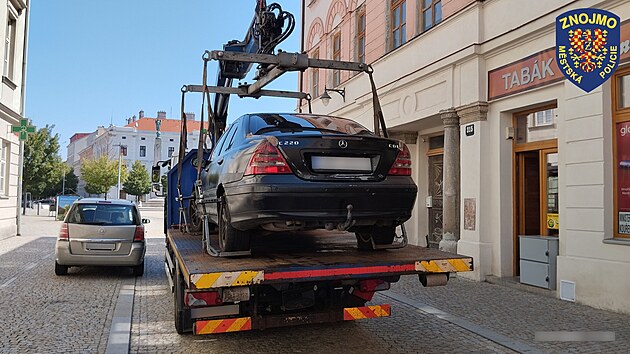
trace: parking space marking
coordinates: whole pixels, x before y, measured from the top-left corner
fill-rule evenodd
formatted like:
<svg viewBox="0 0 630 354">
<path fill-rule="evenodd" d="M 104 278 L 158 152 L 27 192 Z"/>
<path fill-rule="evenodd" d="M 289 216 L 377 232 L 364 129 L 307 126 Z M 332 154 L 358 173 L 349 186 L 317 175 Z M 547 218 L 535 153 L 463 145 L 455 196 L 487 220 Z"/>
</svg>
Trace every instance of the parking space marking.
<svg viewBox="0 0 630 354">
<path fill-rule="evenodd" d="M 136 277 L 131 278 L 123 278 L 121 288 L 115 307 L 105 353 L 110 354 L 129 353 L 131 334 L 131 327 L 133 311 L 135 292 Z"/>
<path fill-rule="evenodd" d="M 525 343 L 512 339 L 506 336 L 486 328 L 473 323 L 463 318 L 449 314 L 441 310 L 405 296 L 389 291 L 378 293 L 378 295 L 411 306 L 424 313 L 431 315 L 449 322 L 459 327 L 485 338 L 502 346 L 520 353 L 542 353 L 544 352 Z"/>
</svg>

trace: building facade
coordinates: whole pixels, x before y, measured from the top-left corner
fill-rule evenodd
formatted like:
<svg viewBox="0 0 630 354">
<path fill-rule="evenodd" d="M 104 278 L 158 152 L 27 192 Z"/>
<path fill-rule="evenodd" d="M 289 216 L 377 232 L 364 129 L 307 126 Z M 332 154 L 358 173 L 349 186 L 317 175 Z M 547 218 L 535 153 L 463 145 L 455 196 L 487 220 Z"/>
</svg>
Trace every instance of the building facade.
<svg viewBox="0 0 630 354">
<path fill-rule="evenodd" d="M 544 242 L 559 237 L 557 264 L 540 270 L 547 273 L 559 297 L 606 309 L 630 313 L 630 281 L 625 280 L 630 271 L 630 187 L 625 180 L 630 158 L 630 146 L 625 143 L 630 115 L 630 0 L 534 1 L 502 0 L 303 0 L 304 26 L 302 37 L 304 49 L 312 57 L 358 61 L 371 64 L 390 135 L 406 142 L 412 152 L 414 175 L 419 191 L 413 217 L 406 225 L 413 243 L 449 249 L 474 257 L 475 271 L 465 276 L 484 281 L 488 276 L 513 277 L 522 276 L 520 239 L 521 235 L 539 236 Z M 610 11 L 621 17 L 621 44 L 616 50 L 620 65 L 613 78 L 588 94 L 566 80 L 555 62 L 555 18 L 568 10 L 591 7 Z M 313 112 L 349 117 L 372 129 L 372 101 L 368 76 L 310 68 L 300 77 L 300 86 L 314 97 L 322 96 L 326 88 L 345 89 L 345 98 L 332 92 L 328 106 L 320 99 L 313 100 Z"/>
<path fill-rule="evenodd" d="M 178 154 L 180 138 L 181 120 L 177 119 L 167 119 L 165 111 L 159 111 L 156 118 L 144 117 L 144 111 L 140 111 L 138 117 L 134 116 L 128 119 L 125 126 L 98 127 L 96 131 L 89 133 L 77 133 L 71 138 L 67 148 L 67 164 L 73 167 L 75 173 L 79 178 L 77 194 L 81 196 L 87 196 L 85 189 L 85 182 L 80 179 L 82 161 L 99 157 L 105 155 L 111 160 L 118 160 L 119 154 L 122 155 L 122 163 L 130 171 L 134 161 L 141 161 L 150 175 L 152 166 L 155 162 L 167 160 Z M 188 132 L 187 141 L 187 150 L 197 148 L 199 136 L 200 122 L 195 120 L 195 114 L 188 113 L 187 128 Z M 117 194 L 117 186 L 113 186 L 107 194 L 109 198 L 115 198 Z M 122 197 L 135 201 L 135 196 L 126 196 L 123 192 Z M 156 121 L 160 121 L 159 139 Z"/>
<path fill-rule="evenodd" d="M 5 25 L 0 27 L 0 37 L 4 39 L 0 44 L 4 59 L 2 63 L 2 81 L 0 89 L 0 239 L 16 235 L 17 231 L 18 204 L 19 166 L 19 141 L 17 136 L 11 132 L 11 127 L 19 124 L 24 112 L 24 103 L 28 22 L 29 0 L 6 0 L 6 6 L 0 6 L 0 20 Z"/>
</svg>

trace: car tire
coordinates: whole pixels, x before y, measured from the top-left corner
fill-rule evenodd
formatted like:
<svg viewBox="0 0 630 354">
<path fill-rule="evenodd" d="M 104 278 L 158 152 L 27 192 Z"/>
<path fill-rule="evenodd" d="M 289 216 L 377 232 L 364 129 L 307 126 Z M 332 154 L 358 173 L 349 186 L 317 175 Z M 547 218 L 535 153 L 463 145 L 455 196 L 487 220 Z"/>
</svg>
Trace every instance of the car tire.
<svg viewBox="0 0 630 354">
<path fill-rule="evenodd" d="M 58 276 L 63 276 L 68 274 L 68 266 L 58 264 L 55 260 L 55 274 Z"/>
<path fill-rule="evenodd" d="M 180 267 L 178 262 L 176 262 L 175 269 L 174 303 L 174 320 L 176 331 L 180 335 L 192 332 L 192 322 L 190 309 L 186 309 L 184 304 L 185 288 L 183 276 L 181 273 Z"/>
<path fill-rule="evenodd" d="M 393 242 L 396 235 L 395 231 L 395 227 L 388 227 L 374 226 L 374 227 L 358 230 L 355 233 L 357 241 L 357 247 L 361 250 L 374 250 L 374 244 L 379 245 L 391 245 Z"/>
<path fill-rule="evenodd" d="M 136 276 L 143 276 L 144 272 L 144 262 L 143 260 L 140 264 L 133 267 L 132 266 L 133 275 Z"/>
<path fill-rule="evenodd" d="M 189 230 L 194 233 L 202 232 L 203 215 L 201 209 L 200 211 L 201 206 L 193 199 L 191 199 L 188 204 Z"/>
<path fill-rule="evenodd" d="M 246 251 L 250 249 L 251 236 L 250 232 L 236 229 L 231 225 L 231 220 L 229 208 L 227 200 L 225 196 L 222 196 L 218 205 L 219 241 L 219 245 L 222 251 L 227 252 Z"/>
</svg>

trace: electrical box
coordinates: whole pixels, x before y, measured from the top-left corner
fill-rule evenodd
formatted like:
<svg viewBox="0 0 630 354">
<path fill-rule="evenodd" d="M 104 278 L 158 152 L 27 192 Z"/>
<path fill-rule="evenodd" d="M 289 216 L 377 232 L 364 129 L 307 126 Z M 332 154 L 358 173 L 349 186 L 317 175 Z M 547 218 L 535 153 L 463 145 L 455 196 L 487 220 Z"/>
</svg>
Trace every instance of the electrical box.
<svg viewBox="0 0 630 354">
<path fill-rule="evenodd" d="M 432 208 L 433 206 L 432 196 L 427 196 L 425 200 L 425 204 L 427 208 Z"/>
<path fill-rule="evenodd" d="M 520 257 L 520 282 L 526 284 L 549 289 L 556 290 L 556 259 L 558 255 L 558 237 L 546 236 L 527 236 L 519 235 Z"/>
</svg>

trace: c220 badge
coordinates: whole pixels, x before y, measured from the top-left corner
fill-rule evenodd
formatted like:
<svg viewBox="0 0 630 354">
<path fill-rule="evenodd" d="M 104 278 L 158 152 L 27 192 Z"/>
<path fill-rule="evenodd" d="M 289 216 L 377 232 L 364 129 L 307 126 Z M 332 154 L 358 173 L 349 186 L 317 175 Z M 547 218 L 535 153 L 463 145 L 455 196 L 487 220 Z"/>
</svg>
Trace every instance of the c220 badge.
<svg viewBox="0 0 630 354">
<path fill-rule="evenodd" d="M 566 12 L 556 18 L 556 60 L 559 67 L 565 77 L 584 91 L 589 92 L 601 85 L 612 76 L 619 64 L 620 28 L 620 17 L 608 11 L 588 8 L 589 9 L 578 9 Z"/>
</svg>

